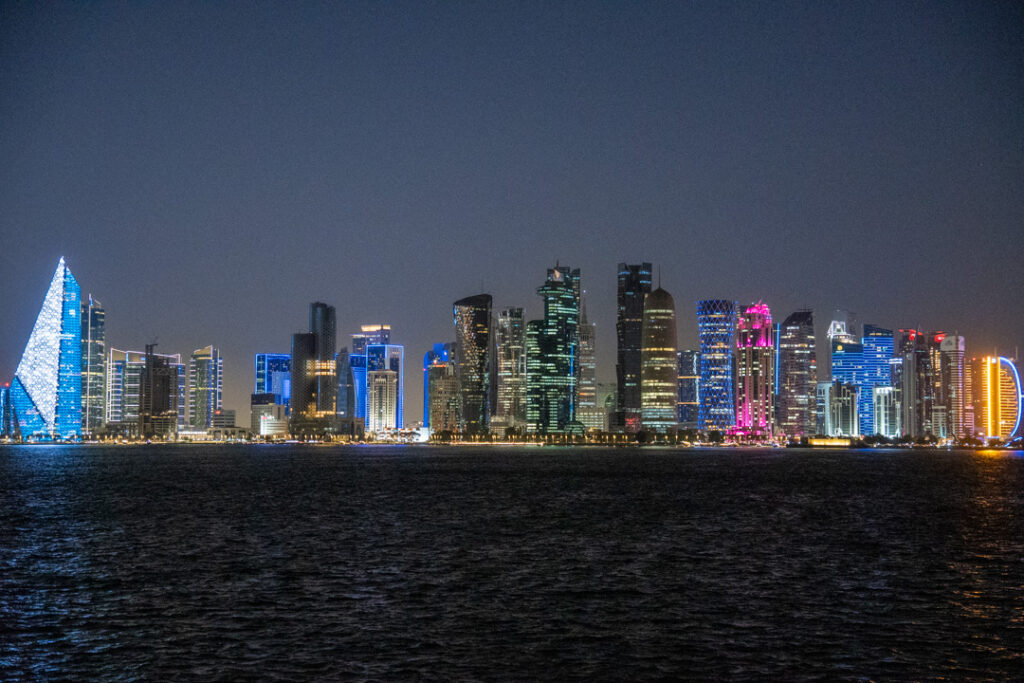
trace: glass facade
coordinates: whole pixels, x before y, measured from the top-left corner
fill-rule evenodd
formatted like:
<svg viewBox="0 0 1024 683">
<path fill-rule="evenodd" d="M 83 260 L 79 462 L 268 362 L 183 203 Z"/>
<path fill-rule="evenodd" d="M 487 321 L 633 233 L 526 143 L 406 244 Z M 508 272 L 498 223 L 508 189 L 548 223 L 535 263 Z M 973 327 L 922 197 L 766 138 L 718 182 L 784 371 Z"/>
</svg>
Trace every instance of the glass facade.
<svg viewBox="0 0 1024 683">
<path fill-rule="evenodd" d="M 523 428 L 526 423 L 526 353 L 523 308 L 508 308 L 499 313 L 496 329 L 497 381 L 494 426 L 499 429 Z"/>
<path fill-rule="evenodd" d="M 678 393 L 677 412 L 680 429 L 691 430 L 698 430 L 700 389 L 699 376 L 699 352 L 692 350 L 680 350 L 678 354 Z"/>
<path fill-rule="evenodd" d="M 363 407 L 363 414 L 356 417 L 365 417 L 369 429 L 370 417 L 368 413 L 368 395 L 370 384 L 370 373 L 387 370 L 394 372 L 396 397 L 393 404 L 394 414 L 387 424 L 394 424 L 396 429 L 401 429 L 404 425 L 404 346 L 395 344 L 367 344 L 366 349 L 364 374 L 366 382 L 363 394 L 367 402 Z"/>
<path fill-rule="evenodd" d="M 725 431 L 735 426 L 735 411 L 733 369 L 737 303 L 730 300 L 702 300 L 697 302 L 697 317 L 700 346 L 700 389 L 699 429 Z"/>
<path fill-rule="evenodd" d="M 777 423 L 784 434 L 792 438 L 799 438 L 817 433 L 815 420 L 817 371 L 816 344 L 812 310 L 802 310 L 790 314 L 780 325 L 778 338 L 777 395 Z"/>
<path fill-rule="evenodd" d="M 194 351 L 190 358 L 189 371 L 189 424 L 194 429 L 200 430 L 212 428 L 214 416 L 222 407 L 223 371 L 223 361 L 218 349 L 211 345 Z"/>
<path fill-rule="evenodd" d="M 605 430 L 605 417 L 603 408 L 597 404 L 596 354 L 596 324 L 589 322 L 587 318 L 585 299 L 581 302 L 581 316 L 579 330 L 579 377 L 577 409 L 578 420 L 582 423 L 587 430 Z"/>
<path fill-rule="evenodd" d="M 105 423 L 106 379 L 105 311 L 101 303 L 89 295 L 87 299 L 83 298 L 81 310 L 82 360 L 82 435 L 92 435 L 102 430 Z"/>
<path fill-rule="evenodd" d="M 255 381 L 253 394 L 274 394 L 274 404 L 286 406 L 286 412 L 290 402 L 291 388 L 291 358 L 290 354 L 260 353 L 255 355 Z"/>
<path fill-rule="evenodd" d="M 453 321 L 455 329 L 456 358 L 456 372 L 459 382 L 461 397 L 461 416 L 458 430 L 464 434 L 483 434 L 488 432 L 490 419 L 493 351 L 492 320 L 492 297 L 487 293 L 461 299 L 453 304 Z"/>
<path fill-rule="evenodd" d="M 544 319 L 530 322 L 527 327 L 527 359 L 528 431 L 536 433 L 564 433 L 575 426 L 582 430 L 582 424 L 576 423 L 579 369 L 578 365 L 580 296 L 580 270 L 558 265 L 548 270 L 546 282 L 537 290 L 544 302 Z"/>
<path fill-rule="evenodd" d="M 875 425 L 874 387 L 887 387 L 891 385 L 891 375 L 890 360 L 894 357 L 895 345 L 893 331 L 872 325 L 865 324 L 863 328 L 862 345 L 863 378 L 860 388 L 858 411 L 861 434 L 866 436 L 880 433 Z"/>
<path fill-rule="evenodd" d="M 423 421 L 423 427 L 433 430 L 446 430 L 454 432 L 458 429 L 458 416 L 461 412 L 454 413 L 450 416 L 446 415 L 442 421 L 443 427 L 436 427 L 433 416 L 435 412 L 434 405 L 436 390 L 434 383 L 443 378 L 454 377 L 454 343 L 435 343 L 432 348 L 424 356 L 423 370 L 424 374 Z M 446 394 L 442 403 L 447 407 L 457 408 L 457 402 L 451 404 L 451 397 Z M 446 390 L 452 390 L 450 381 L 446 386 Z M 456 381 L 454 391 L 458 389 Z"/>
<path fill-rule="evenodd" d="M 645 296 L 652 291 L 652 267 L 650 263 L 633 264 L 619 263 L 618 270 L 617 319 L 616 323 L 617 349 L 616 377 L 617 383 L 617 415 L 613 425 L 616 430 L 635 432 L 640 429 L 641 396 L 642 330 Z"/>
<path fill-rule="evenodd" d="M 52 279 L 10 388 L 9 400 L 21 437 L 27 439 L 70 439 L 80 437 L 82 432 L 82 395 L 81 292 L 78 283 L 61 257 Z"/>
<path fill-rule="evenodd" d="M 678 373 L 677 340 L 674 299 L 668 292 L 660 287 L 646 296 L 643 315 L 641 353 L 641 424 L 643 430 L 661 434 L 673 432 L 677 429 Z"/>
<path fill-rule="evenodd" d="M 105 421 L 109 430 L 128 436 L 136 435 L 140 408 L 142 375 L 145 369 L 146 353 L 136 351 L 124 351 L 111 348 L 108 353 Z M 175 392 L 174 401 L 177 411 L 177 427 L 182 430 L 186 424 L 186 370 L 179 354 L 167 355 L 155 354 L 164 358 L 173 371 L 175 379 L 171 390 Z"/>
</svg>

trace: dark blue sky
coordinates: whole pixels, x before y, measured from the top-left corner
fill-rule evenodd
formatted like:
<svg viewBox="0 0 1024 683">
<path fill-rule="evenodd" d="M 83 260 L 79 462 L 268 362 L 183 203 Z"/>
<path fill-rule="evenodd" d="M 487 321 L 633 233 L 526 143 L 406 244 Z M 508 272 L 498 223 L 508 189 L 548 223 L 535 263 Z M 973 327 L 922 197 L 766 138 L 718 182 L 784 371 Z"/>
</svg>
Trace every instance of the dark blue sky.
<svg viewBox="0 0 1024 683">
<path fill-rule="evenodd" d="M 291 333 L 306 328 L 308 303 L 317 298 L 336 305 L 341 339 L 366 322 L 388 321 L 407 354 L 407 416 L 420 415 L 420 358 L 430 343 L 451 339 L 450 302 L 483 291 L 538 316 L 536 288 L 555 259 L 581 268 L 591 316 L 599 325 L 599 377 L 614 377 L 615 264 L 651 260 L 677 301 L 681 345 L 696 344 L 693 300 L 708 296 L 767 301 L 778 320 L 798 306 L 815 307 L 822 330 L 835 307 L 851 309 L 862 323 L 961 330 L 971 351 L 1012 350 L 1024 341 L 1021 241 L 1024 231 L 1024 6 L 1017 3 L 748 3 L 372 3 L 3 3 L 0 8 L 0 378 L 12 376 L 57 260 L 63 254 L 84 288 L 107 306 L 109 344 L 136 349 L 158 336 L 161 351 L 186 353 L 212 342 L 226 354 L 227 403 L 245 421 L 255 351 L 288 351 Z"/>
</svg>

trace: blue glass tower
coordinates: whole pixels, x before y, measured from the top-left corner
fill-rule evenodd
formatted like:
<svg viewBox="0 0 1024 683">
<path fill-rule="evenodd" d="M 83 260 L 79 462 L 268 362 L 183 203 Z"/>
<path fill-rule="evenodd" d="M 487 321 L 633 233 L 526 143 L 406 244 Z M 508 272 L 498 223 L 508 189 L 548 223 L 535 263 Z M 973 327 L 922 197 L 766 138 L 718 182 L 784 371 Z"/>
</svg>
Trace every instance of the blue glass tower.
<svg viewBox="0 0 1024 683">
<path fill-rule="evenodd" d="M 861 435 L 873 435 L 877 431 L 874 424 L 874 387 L 890 387 L 891 377 L 890 361 L 895 354 L 894 335 L 893 331 L 872 325 L 864 325 L 862 341 L 864 377 L 858 402 L 858 412 L 860 423 Z"/>
<path fill-rule="evenodd" d="M 730 300 L 702 300 L 697 302 L 697 314 L 700 349 L 700 401 L 698 417 L 699 429 L 724 431 L 735 426 L 734 381 L 733 374 L 737 303 Z"/>
<path fill-rule="evenodd" d="M 81 324 L 80 320 L 81 290 L 76 280 L 61 257 L 10 388 L 10 402 L 14 418 L 23 438 L 47 439 L 52 438 L 69 439 L 81 436 Z"/>
<path fill-rule="evenodd" d="M 863 416 L 861 412 L 861 404 L 864 400 L 864 394 L 868 393 L 867 402 L 872 402 L 871 392 L 865 392 L 866 376 L 864 361 L 864 349 L 862 344 L 843 337 L 837 336 L 831 340 L 831 378 L 833 383 L 837 382 L 857 388 L 859 392 L 857 401 L 858 429 L 855 433 L 867 435 L 871 432 L 864 431 Z"/>
<path fill-rule="evenodd" d="M 291 390 L 291 379 L 290 375 L 291 363 L 291 356 L 287 354 L 261 353 L 255 355 L 255 377 L 254 394 L 273 394 L 275 403 L 280 405 L 289 406 Z"/>
</svg>

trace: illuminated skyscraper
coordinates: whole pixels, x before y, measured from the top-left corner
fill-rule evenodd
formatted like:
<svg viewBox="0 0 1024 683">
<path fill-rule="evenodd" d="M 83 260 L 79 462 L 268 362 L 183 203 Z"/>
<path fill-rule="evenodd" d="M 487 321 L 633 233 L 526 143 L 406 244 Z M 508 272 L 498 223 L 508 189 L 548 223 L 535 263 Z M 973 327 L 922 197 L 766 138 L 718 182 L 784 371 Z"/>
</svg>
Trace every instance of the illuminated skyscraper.
<svg viewBox="0 0 1024 683">
<path fill-rule="evenodd" d="M 286 406 L 286 414 L 290 403 L 291 387 L 291 356 L 287 354 L 261 353 L 255 355 L 255 371 L 254 394 L 270 394 L 274 396 L 274 404 Z"/>
<path fill-rule="evenodd" d="M 872 404 L 874 433 L 889 438 L 898 438 L 900 434 L 900 415 L 897 390 L 892 386 L 874 386 L 872 390 L 873 396 Z"/>
<path fill-rule="evenodd" d="M 310 325 L 309 330 L 316 338 L 315 350 L 317 367 L 313 376 L 318 414 L 333 415 L 336 411 L 337 378 L 335 374 L 336 330 L 336 312 L 334 307 L 321 302 L 312 302 L 310 306 Z"/>
<path fill-rule="evenodd" d="M 812 310 L 802 310 L 790 314 L 782 323 L 779 329 L 779 340 L 777 376 L 779 380 L 776 412 L 780 429 L 789 437 L 798 438 L 815 434 L 815 390 L 817 379 L 816 345 Z"/>
<path fill-rule="evenodd" d="M 699 398 L 700 394 L 699 383 L 699 352 L 692 350 L 682 350 L 677 353 L 678 361 L 678 389 L 677 416 L 680 429 L 689 430 L 698 430 L 699 418 Z"/>
<path fill-rule="evenodd" d="M 546 281 L 538 290 L 544 301 L 544 318 L 527 324 L 527 430 L 536 433 L 561 433 L 582 427 L 576 416 L 579 369 L 578 364 L 580 293 L 580 270 L 557 265 L 548 271 Z"/>
<path fill-rule="evenodd" d="M 497 379 L 495 416 L 493 421 L 495 429 L 524 428 L 526 423 L 526 361 L 525 332 L 522 308 L 511 308 L 501 311 L 498 317 L 496 329 Z"/>
<path fill-rule="evenodd" d="M 586 303 L 584 298 L 581 302 L 581 315 L 579 331 L 579 361 L 578 420 L 584 425 L 587 430 L 604 430 L 605 421 L 604 410 L 597 403 L 596 356 L 596 324 L 588 322 L 586 310 Z"/>
<path fill-rule="evenodd" d="M 646 295 L 643 316 L 641 342 L 641 427 L 646 431 L 662 434 L 673 432 L 677 429 L 678 372 L 677 337 L 673 296 L 660 287 Z"/>
<path fill-rule="evenodd" d="M 446 354 L 437 356 L 426 368 L 426 383 L 427 395 L 425 399 L 426 412 L 425 425 L 430 428 L 431 433 L 446 432 L 456 433 L 459 427 L 458 422 L 461 413 L 459 387 L 454 360 Z"/>
<path fill-rule="evenodd" d="M 351 366 L 351 357 L 346 346 L 342 347 L 335 356 L 335 373 L 337 380 L 336 405 L 336 415 L 341 418 L 355 418 L 355 393 L 354 378 Z"/>
<path fill-rule="evenodd" d="M 10 402 L 10 383 L 0 384 L 0 437 L 5 437 L 14 438 L 18 436 L 14 421 L 13 412 Z"/>
<path fill-rule="evenodd" d="M 938 379 L 938 347 L 945 335 L 941 333 L 928 334 L 912 329 L 901 329 L 897 350 L 897 355 L 902 358 L 901 385 L 901 425 L 904 434 L 911 437 L 919 437 L 927 435 L 940 436 L 944 428 L 944 409 L 937 415 L 935 410 Z M 941 424 L 936 424 L 935 417 L 941 417 Z M 936 352 L 931 351 L 934 345 Z M 938 337 L 939 342 L 933 341 Z"/>
<path fill-rule="evenodd" d="M 366 345 L 366 377 L 367 412 L 369 409 L 369 403 L 370 373 L 376 371 L 390 371 L 394 373 L 394 377 L 396 396 L 394 403 L 387 403 L 394 406 L 394 415 L 389 418 L 387 424 L 392 424 L 398 429 L 404 428 L 404 346 L 395 344 L 374 344 Z M 369 425 L 371 416 L 366 412 L 366 424 Z"/>
<path fill-rule="evenodd" d="M 736 333 L 736 422 L 735 429 L 738 434 L 765 437 L 772 437 L 774 430 L 774 394 L 773 387 L 775 354 L 773 344 L 773 327 L 769 307 L 762 302 L 744 308 L 737 320 Z"/>
<path fill-rule="evenodd" d="M 652 290 L 652 267 L 650 263 L 630 265 L 621 262 L 618 266 L 618 303 L 616 328 L 617 338 L 617 363 L 616 367 L 617 389 L 617 407 L 618 413 L 613 421 L 613 429 L 636 433 L 640 428 L 641 398 L 641 356 L 643 316 L 645 297 Z"/>
<path fill-rule="evenodd" d="M 732 300 L 702 300 L 697 302 L 697 316 L 700 345 L 700 396 L 699 427 L 703 430 L 725 431 L 735 426 L 735 409 L 733 371 L 737 304 Z"/>
<path fill-rule="evenodd" d="M 145 439 L 158 438 L 170 439 L 175 436 L 179 427 L 179 416 L 181 407 L 178 403 L 179 395 L 177 390 L 179 371 L 170 363 L 170 357 L 154 353 L 155 343 L 145 346 L 144 363 L 139 379 L 138 436 Z"/>
<path fill-rule="evenodd" d="M 371 370 L 367 372 L 368 386 L 368 413 L 366 423 L 367 430 L 375 433 L 396 429 L 401 426 L 396 420 L 398 415 L 399 381 L 398 373 L 392 370 Z"/>
<path fill-rule="evenodd" d="M 82 339 L 80 287 L 62 257 L 55 271 L 11 385 L 9 394 L 10 406 L 23 439 L 68 439 L 82 436 Z"/>
<path fill-rule="evenodd" d="M 218 349 L 211 345 L 194 351 L 190 359 L 189 370 L 189 423 L 192 428 L 198 430 L 208 429 L 213 426 L 213 418 L 216 412 L 222 409 L 223 379 L 223 361 Z"/>
<path fill-rule="evenodd" d="M 424 355 L 423 376 L 424 395 L 423 400 L 423 427 L 434 429 L 432 422 L 432 410 L 431 405 L 432 383 L 436 378 L 449 375 L 455 376 L 454 361 L 455 343 L 437 343 Z M 458 415 L 453 418 L 451 431 L 455 432 L 458 428 L 457 422 Z M 443 366 L 444 372 L 431 372 L 431 368 L 437 366 Z"/>
<path fill-rule="evenodd" d="M 858 413 L 858 395 L 860 391 L 860 386 L 839 381 L 834 381 L 828 385 L 827 398 L 828 413 L 827 422 L 828 435 L 836 437 L 860 437 Z"/>
<path fill-rule="evenodd" d="M 316 347 L 317 342 L 315 334 L 310 333 L 297 333 L 292 336 L 290 375 L 290 386 L 291 390 L 290 403 L 290 418 L 293 423 L 304 423 L 317 417 L 317 383 L 315 379 L 317 358 Z"/>
<path fill-rule="evenodd" d="M 361 332 L 352 335 L 352 352 L 349 357 L 349 363 L 353 386 L 355 417 L 366 418 L 367 402 L 367 348 L 370 344 L 381 345 L 390 344 L 390 324 L 369 324 L 361 326 Z"/>
<path fill-rule="evenodd" d="M 491 393 L 493 352 L 492 319 L 492 297 L 488 294 L 481 294 L 457 300 L 453 306 L 453 320 L 455 328 L 456 371 L 460 386 L 461 406 L 460 430 L 463 434 L 472 435 L 488 433 L 491 410 Z"/>
<path fill-rule="evenodd" d="M 972 361 L 972 376 L 975 422 L 975 428 L 982 439 L 997 439 L 1004 442 L 1021 435 L 1022 413 L 1024 409 L 1024 398 L 1020 374 L 1015 362 L 1009 358 L 998 356 L 988 356 Z"/>
<path fill-rule="evenodd" d="M 101 303 L 89 295 L 87 299 L 83 297 L 81 306 L 82 364 L 82 435 L 92 435 L 102 430 L 105 423 L 106 385 L 105 311 Z"/>
<path fill-rule="evenodd" d="M 968 405 L 966 398 L 965 340 L 962 336 L 950 335 L 944 337 L 940 342 L 941 363 L 940 372 L 940 379 L 942 394 L 946 409 L 947 436 L 958 438 L 969 436 L 973 430 L 973 407 Z"/>
<path fill-rule="evenodd" d="M 874 426 L 875 409 L 873 405 L 876 387 L 891 387 L 891 373 L 890 362 L 895 352 L 893 331 L 872 325 L 865 324 L 863 328 L 862 352 L 863 375 L 860 385 L 858 412 L 860 427 L 860 433 L 865 436 L 882 433 Z"/>
</svg>

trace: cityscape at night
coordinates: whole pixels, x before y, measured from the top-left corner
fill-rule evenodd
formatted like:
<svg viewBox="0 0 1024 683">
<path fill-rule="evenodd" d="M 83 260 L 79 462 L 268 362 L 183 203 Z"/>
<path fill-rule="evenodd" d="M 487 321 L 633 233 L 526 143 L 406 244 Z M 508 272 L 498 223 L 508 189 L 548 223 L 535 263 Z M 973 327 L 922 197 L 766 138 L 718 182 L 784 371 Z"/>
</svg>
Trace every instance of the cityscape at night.
<svg viewBox="0 0 1024 683">
<path fill-rule="evenodd" d="M 1024 681 L 1024 258 L 1024 3 L 986 0 L 544 2 L 18 2 L 0 3 L 0 681 L 834 681 Z"/>
<path fill-rule="evenodd" d="M 277 441 L 498 441 L 547 440 L 615 443 L 751 444 L 1008 446 L 1020 441 L 1024 398 L 1017 359 L 995 352 L 970 354 L 963 334 L 859 325 L 847 311 L 837 311 L 827 325 L 826 346 L 819 354 L 813 310 L 799 310 L 774 323 L 769 305 L 708 298 L 695 302 L 700 345 L 693 349 L 678 348 L 675 299 L 661 287 L 654 288 L 652 263 L 618 264 L 615 384 L 599 383 L 595 355 L 595 323 L 587 317 L 581 270 L 555 264 L 536 291 L 543 301 L 543 318 L 525 322 L 521 306 L 495 310 L 489 293 L 466 297 L 453 303 L 451 340 L 437 343 L 423 355 L 422 420 L 405 418 L 406 383 L 419 373 L 405 370 L 405 346 L 391 342 L 391 323 L 363 324 L 348 344 L 339 344 L 336 307 L 320 301 L 309 304 L 309 330 L 292 334 L 290 353 L 255 353 L 249 425 L 238 426 L 238 408 L 224 405 L 223 357 L 212 344 L 186 356 L 107 348 L 104 306 L 92 293 L 86 295 L 62 257 L 12 382 L 0 386 L 0 436 L 21 441 Z"/>
</svg>

